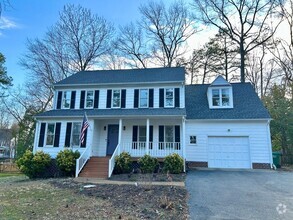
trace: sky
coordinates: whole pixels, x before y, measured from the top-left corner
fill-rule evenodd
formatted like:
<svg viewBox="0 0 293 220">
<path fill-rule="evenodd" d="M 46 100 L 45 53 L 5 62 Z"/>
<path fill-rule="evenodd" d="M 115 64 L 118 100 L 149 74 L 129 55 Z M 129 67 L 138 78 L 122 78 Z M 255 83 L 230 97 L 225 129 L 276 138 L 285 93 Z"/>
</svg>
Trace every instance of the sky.
<svg viewBox="0 0 293 220">
<path fill-rule="evenodd" d="M 8 75 L 13 76 L 13 85 L 20 85 L 25 81 L 26 75 L 26 71 L 18 64 L 21 57 L 26 51 L 26 43 L 27 39 L 42 38 L 49 27 L 53 25 L 58 19 L 60 10 L 61 11 L 66 3 L 79 4 L 84 7 L 91 9 L 92 13 L 95 13 L 111 22 L 117 27 L 139 19 L 139 5 L 148 1 L 149 0 L 68 0 L 10 0 L 12 7 L 5 10 L 2 13 L 0 21 L 0 52 L 6 57 L 6 61 L 5 65 L 7 69 Z"/>
</svg>

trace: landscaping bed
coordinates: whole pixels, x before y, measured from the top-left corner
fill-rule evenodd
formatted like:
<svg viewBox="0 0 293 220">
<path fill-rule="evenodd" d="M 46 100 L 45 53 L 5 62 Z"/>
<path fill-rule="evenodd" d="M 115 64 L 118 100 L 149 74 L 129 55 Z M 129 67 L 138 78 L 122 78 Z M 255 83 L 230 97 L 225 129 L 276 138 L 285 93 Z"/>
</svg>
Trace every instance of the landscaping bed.
<svg viewBox="0 0 293 220">
<path fill-rule="evenodd" d="M 168 174 L 162 173 L 146 174 L 136 173 L 134 174 L 115 174 L 110 177 L 110 180 L 120 181 L 124 181 L 143 182 L 150 182 L 154 181 L 161 182 L 171 182 L 169 181 L 178 182 L 184 182 L 185 180 L 186 175 L 185 173 L 179 174 Z"/>
<path fill-rule="evenodd" d="M 185 187 L 163 186 L 154 186 L 150 184 L 140 185 L 96 185 L 92 188 L 84 188 L 88 184 L 74 182 L 73 178 L 60 178 L 50 179 L 30 180 L 26 177 L 22 176 L 6 177 L 0 178 L 0 219 L 188 219 L 187 194 Z"/>
</svg>

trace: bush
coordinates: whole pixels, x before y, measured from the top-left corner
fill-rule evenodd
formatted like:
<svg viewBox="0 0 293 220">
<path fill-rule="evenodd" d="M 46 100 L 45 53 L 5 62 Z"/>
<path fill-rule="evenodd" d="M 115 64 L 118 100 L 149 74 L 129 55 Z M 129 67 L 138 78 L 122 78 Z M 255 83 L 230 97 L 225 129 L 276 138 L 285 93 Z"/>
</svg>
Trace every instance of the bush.
<svg viewBox="0 0 293 220">
<path fill-rule="evenodd" d="M 115 157 L 115 165 L 114 172 L 118 174 L 124 173 L 128 173 L 132 170 L 131 169 L 132 162 L 130 154 L 126 152 L 122 152 L 121 154 Z"/>
<path fill-rule="evenodd" d="M 140 166 L 141 171 L 144 173 L 153 173 L 158 165 L 158 161 L 157 158 L 154 158 L 149 155 L 145 155 L 139 159 L 138 162 Z"/>
<path fill-rule="evenodd" d="M 163 169 L 165 172 L 169 172 L 174 174 L 178 174 L 182 172 L 183 172 L 184 165 L 184 161 L 182 157 L 181 157 L 176 153 L 169 155 L 164 159 L 164 165 Z"/>
<path fill-rule="evenodd" d="M 77 160 L 80 156 L 80 152 L 76 151 L 75 152 L 70 149 L 66 149 L 62 151 L 61 151 L 58 153 L 56 158 L 57 164 L 60 170 L 64 172 L 66 175 L 70 175 L 70 176 L 74 175 L 76 167 L 76 158 Z"/>
<path fill-rule="evenodd" d="M 35 156 L 30 150 L 26 150 L 22 157 L 19 158 L 16 162 L 16 163 L 20 170 L 22 172 L 27 176 L 30 178 L 36 178 L 42 176 L 42 174 L 50 164 L 51 163 L 51 159 L 50 155 L 41 151 L 36 152 Z"/>
</svg>

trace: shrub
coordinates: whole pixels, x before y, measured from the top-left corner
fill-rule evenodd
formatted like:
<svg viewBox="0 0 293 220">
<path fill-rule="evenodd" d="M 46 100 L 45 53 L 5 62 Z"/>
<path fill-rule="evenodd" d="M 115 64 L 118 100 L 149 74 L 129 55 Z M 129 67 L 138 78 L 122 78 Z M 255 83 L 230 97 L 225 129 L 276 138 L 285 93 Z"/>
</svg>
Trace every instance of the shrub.
<svg viewBox="0 0 293 220">
<path fill-rule="evenodd" d="M 115 165 L 114 172 L 118 174 L 124 173 L 128 173 L 132 170 L 131 169 L 132 162 L 130 154 L 126 152 L 122 152 L 121 154 L 115 157 Z"/>
<path fill-rule="evenodd" d="M 19 166 L 20 171 L 30 178 L 34 178 L 42 176 L 42 174 L 49 165 L 51 161 L 51 159 L 50 155 L 41 151 L 36 152 L 35 156 L 30 150 L 26 150 L 22 157 L 21 157 L 16 161 L 18 168 Z"/>
<path fill-rule="evenodd" d="M 165 172 L 169 172 L 174 174 L 178 174 L 182 172 L 183 172 L 184 165 L 184 161 L 182 157 L 180 157 L 177 153 L 173 153 L 173 154 L 167 156 L 164 160 L 164 165 L 163 169 Z"/>
<path fill-rule="evenodd" d="M 141 171 L 144 173 L 153 173 L 158 165 L 158 161 L 157 158 L 154 158 L 149 155 L 145 155 L 139 159 L 138 162 L 140 166 Z"/>
<path fill-rule="evenodd" d="M 74 175 L 75 170 L 76 166 L 76 158 L 77 160 L 80 156 L 80 152 L 76 151 L 75 152 L 70 149 L 66 149 L 62 151 L 61 151 L 58 153 L 56 158 L 57 164 L 60 170 L 64 172 L 66 175 L 70 175 L 70 176 Z"/>
</svg>

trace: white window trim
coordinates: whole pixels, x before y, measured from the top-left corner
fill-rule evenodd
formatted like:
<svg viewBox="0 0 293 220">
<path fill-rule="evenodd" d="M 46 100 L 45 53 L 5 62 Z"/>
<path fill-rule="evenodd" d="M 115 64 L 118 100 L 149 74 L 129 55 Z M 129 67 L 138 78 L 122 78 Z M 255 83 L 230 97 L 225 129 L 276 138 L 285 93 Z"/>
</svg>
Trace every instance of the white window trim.
<svg viewBox="0 0 293 220">
<path fill-rule="evenodd" d="M 55 134 L 56 128 L 56 122 L 47 122 L 46 125 L 45 139 L 45 143 L 44 146 L 47 147 L 53 147 L 54 145 Z M 54 124 L 53 138 L 53 142 L 52 145 L 47 145 L 47 139 L 48 125 L 50 124 Z"/>
<path fill-rule="evenodd" d="M 197 139 L 197 135 L 189 135 L 189 145 L 197 145 L 198 140 Z M 190 138 L 191 136 L 195 136 L 196 140 L 196 143 L 192 143 L 190 142 Z"/>
<path fill-rule="evenodd" d="M 137 134 L 138 132 L 137 141 L 140 142 L 147 142 L 145 141 L 141 141 L 139 140 L 140 136 L 140 127 L 145 127 L 146 131 L 147 129 L 145 125 L 139 125 L 138 127 L 138 131 Z M 145 138 L 147 139 L 147 134 L 146 134 Z M 147 131 L 145 132 L 147 133 Z"/>
<path fill-rule="evenodd" d="M 84 108 L 87 109 L 93 109 L 94 107 L 95 94 L 94 90 L 86 90 L 85 94 L 85 98 L 84 103 L 85 101 L 84 106 Z M 89 92 L 93 92 L 93 106 L 91 107 L 87 107 L 87 93 Z"/>
<path fill-rule="evenodd" d="M 64 109 L 70 109 L 71 101 L 71 91 L 69 90 L 64 90 L 66 91 L 62 91 L 62 99 L 61 108 Z M 67 108 L 68 107 L 64 107 L 64 95 L 67 91 L 69 94 L 69 99 L 68 97 L 69 101 L 69 107 Z"/>
<path fill-rule="evenodd" d="M 164 142 L 167 143 L 175 143 L 175 126 L 173 125 L 165 125 L 164 128 Z M 172 127 L 173 129 L 173 141 L 171 142 L 167 142 L 166 139 L 166 127 Z"/>
<path fill-rule="evenodd" d="M 121 108 L 121 100 L 122 102 L 121 98 L 122 94 L 121 95 L 122 91 L 121 89 L 112 89 L 111 105 L 111 108 L 116 108 L 114 109 L 119 108 Z M 119 91 L 120 95 L 119 100 L 120 98 L 119 106 L 118 107 L 114 107 L 113 105 L 114 101 L 113 103 L 114 98 L 113 100 L 114 96 L 114 90 L 119 90 L 120 92 Z"/>
<path fill-rule="evenodd" d="M 149 108 L 149 89 L 139 89 L 139 105 L 138 103 L 139 108 Z M 141 97 L 140 92 L 142 90 L 147 90 L 147 106 L 145 107 L 141 107 L 140 102 Z"/>
<path fill-rule="evenodd" d="M 209 87 L 208 92 L 208 96 L 209 108 L 212 109 L 228 109 L 233 108 L 233 96 L 232 87 L 230 86 L 226 86 L 224 87 Z M 230 105 L 228 106 L 221 106 L 223 105 L 217 106 L 213 106 L 212 94 L 212 90 L 214 90 L 215 89 L 219 89 L 220 102 L 222 105 L 222 89 L 228 89 L 229 91 L 229 99 Z"/>
<path fill-rule="evenodd" d="M 165 88 L 164 91 L 164 107 L 167 108 L 174 108 L 175 106 L 175 92 L 174 88 Z M 166 103 L 166 98 L 167 100 L 166 94 L 167 90 L 170 90 L 168 89 L 172 89 L 173 95 L 173 99 L 172 106 L 167 106 Z"/>
<path fill-rule="evenodd" d="M 71 131 L 70 140 L 71 144 L 70 142 L 71 147 L 75 148 L 79 148 L 80 146 L 80 140 L 78 145 L 73 145 L 72 141 L 73 139 L 73 131 L 74 129 L 73 128 L 75 123 L 76 123 L 80 124 L 80 128 L 82 123 L 83 122 L 72 122 L 72 127 Z M 79 134 L 80 136 L 80 131 Z"/>
</svg>

